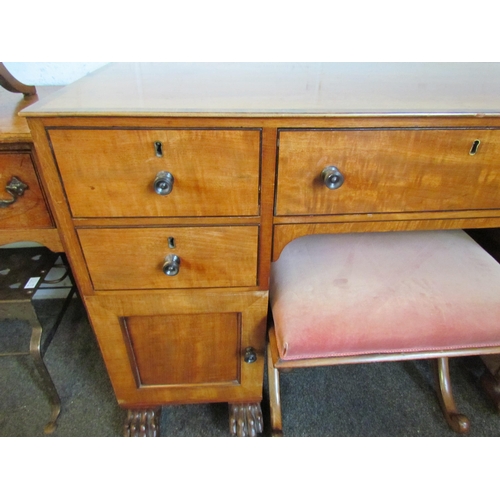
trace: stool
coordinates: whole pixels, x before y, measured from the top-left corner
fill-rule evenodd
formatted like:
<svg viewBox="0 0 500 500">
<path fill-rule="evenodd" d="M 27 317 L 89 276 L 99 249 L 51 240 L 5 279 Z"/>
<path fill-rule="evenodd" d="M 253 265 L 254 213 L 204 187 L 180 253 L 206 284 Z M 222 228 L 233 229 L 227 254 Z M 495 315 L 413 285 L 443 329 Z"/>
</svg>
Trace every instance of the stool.
<svg viewBox="0 0 500 500">
<path fill-rule="evenodd" d="M 282 425 L 279 378 L 283 369 L 357 363 L 436 358 L 437 395 L 447 422 L 455 432 L 464 433 L 469 430 L 469 420 L 457 411 L 452 395 L 447 358 L 454 356 L 492 354 L 500 352 L 500 265 L 464 231 L 433 231 L 315 235 L 298 238 L 287 245 L 271 270 L 270 299 L 272 322 L 269 329 L 268 364 L 272 435 L 282 435 Z"/>
<path fill-rule="evenodd" d="M 11 356 L 30 355 L 46 389 L 51 407 L 51 416 L 43 431 L 47 434 L 52 433 L 56 427 L 61 408 L 61 402 L 55 386 L 44 362 L 43 357 L 49 345 L 76 290 L 72 280 L 69 288 L 69 292 L 51 330 L 46 334 L 42 344 L 43 330 L 32 303 L 32 298 L 42 284 L 56 284 L 62 282 L 69 274 L 69 266 L 65 265 L 66 271 L 62 277 L 55 280 L 47 280 L 46 277 L 51 269 L 56 266 L 57 258 L 65 256 L 52 252 L 44 247 L 32 247 L 30 248 L 7 248 L 0 249 L 0 319 L 20 320 L 29 322 L 32 331 L 30 340 L 29 351 L 0 353 L 0 356 Z"/>
</svg>

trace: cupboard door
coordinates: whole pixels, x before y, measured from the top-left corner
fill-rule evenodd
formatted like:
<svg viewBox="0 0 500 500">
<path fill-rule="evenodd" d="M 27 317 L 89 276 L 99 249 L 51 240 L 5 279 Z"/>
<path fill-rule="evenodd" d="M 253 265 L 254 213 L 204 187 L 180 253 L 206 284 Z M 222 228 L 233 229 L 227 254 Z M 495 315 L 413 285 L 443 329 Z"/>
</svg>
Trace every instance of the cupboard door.
<svg viewBox="0 0 500 500">
<path fill-rule="evenodd" d="M 155 316 L 131 316 L 123 319 L 126 335 L 126 341 L 130 348 L 132 364 L 136 375 L 137 386 L 172 385 L 179 384 L 238 383 L 239 375 L 238 353 L 240 349 L 240 313 L 217 313 L 159 315 Z"/>
<path fill-rule="evenodd" d="M 188 291 L 176 290 L 165 293 L 152 293 L 86 296 L 85 301 L 119 403 L 123 406 L 153 406 L 174 403 L 178 404 L 206 402 L 259 402 L 262 397 L 262 389 L 267 311 L 267 292 L 241 292 L 236 293 L 195 290 Z M 253 362 L 245 362 L 247 348 L 252 348 L 258 358 Z"/>
</svg>

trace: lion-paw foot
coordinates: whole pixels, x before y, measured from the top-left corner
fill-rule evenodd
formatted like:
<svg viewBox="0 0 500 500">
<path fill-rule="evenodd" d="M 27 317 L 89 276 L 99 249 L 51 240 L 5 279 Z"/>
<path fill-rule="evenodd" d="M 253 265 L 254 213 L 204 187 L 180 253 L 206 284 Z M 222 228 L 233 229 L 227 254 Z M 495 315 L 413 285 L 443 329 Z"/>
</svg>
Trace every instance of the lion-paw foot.
<svg viewBox="0 0 500 500">
<path fill-rule="evenodd" d="M 229 416 L 230 432 L 232 436 L 246 437 L 247 436 L 253 437 L 263 432 L 263 418 L 260 403 L 245 403 L 243 404 L 229 404 Z"/>
<path fill-rule="evenodd" d="M 159 434 L 159 411 L 155 409 L 142 409 L 138 410 L 128 410 L 126 420 L 124 426 L 124 437 L 157 437 Z"/>
</svg>

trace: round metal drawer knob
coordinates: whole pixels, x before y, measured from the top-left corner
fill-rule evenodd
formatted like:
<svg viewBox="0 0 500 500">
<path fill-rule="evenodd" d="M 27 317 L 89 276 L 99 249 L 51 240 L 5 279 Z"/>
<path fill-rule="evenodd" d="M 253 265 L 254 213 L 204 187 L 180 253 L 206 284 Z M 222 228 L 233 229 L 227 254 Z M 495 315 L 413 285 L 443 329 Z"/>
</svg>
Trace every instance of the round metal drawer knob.
<svg viewBox="0 0 500 500">
<path fill-rule="evenodd" d="M 344 178 L 342 174 L 337 167 L 333 166 L 329 166 L 322 170 L 321 176 L 324 184 L 328 189 L 337 189 L 341 187 L 344 182 Z"/>
<path fill-rule="evenodd" d="M 244 361 L 249 364 L 257 361 L 257 354 L 254 348 L 252 347 L 247 347 L 244 354 Z"/>
<path fill-rule="evenodd" d="M 178 274 L 180 269 L 180 259 L 177 255 L 171 254 L 169 254 L 165 259 L 165 261 L 163 265 L 163 271 L 165 275 L 170 276 L 174 276 Z"/>
<path fill-rule="evenodd" d="M 157 175 L 154 181 L 153 186 L 156 193 L 160 195 L 168 195 L 172 191 L 174 182 L 174 177 L 170 172 L 161 171 Z"/>
</svg>

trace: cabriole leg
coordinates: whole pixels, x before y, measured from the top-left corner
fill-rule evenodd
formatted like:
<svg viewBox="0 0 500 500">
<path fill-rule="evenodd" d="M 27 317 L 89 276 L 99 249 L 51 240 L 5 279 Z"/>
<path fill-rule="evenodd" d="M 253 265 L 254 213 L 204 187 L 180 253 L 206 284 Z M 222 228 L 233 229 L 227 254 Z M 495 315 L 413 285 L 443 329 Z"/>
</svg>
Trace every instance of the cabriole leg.
<svg viewBox="0 0 500 500">
<path fill-rule="evenodd" d="M 51 407 L 51 415 L 49 421 L 44 428 L 44 431 L 47 435 L 53 433 L 57 426 L 57 420 L 61 410 L 61 401 L 56 388 L 44 362 L 42 355 L 41 348 L 42 328 L 36 317 L 36 315 L 33 311 L 33 315 L 30 321 L 30 325 L 32 328 L 32 333 L 30 341 L 30 354 L 34 362 L 34 365 L 38 372 L 45 386 Z"/>
<path fill-rule="evenodd" d="M 268 343 L 267 350 L 267 363 L 268 375 L 269 391 L 270 405 L 271 427 L 273 437 L 279 437 L 283 436 L 282 423 L 281 401 L 280 394 L 280 376 L 279 371 L 275 368 L 273 364 L 270 345 Z"/>
<path fill-rule="evenodd" d="M 462 434 L 468 433 L 470 428 L 470 423 L 468 418 L 464 415 L 458 413 L 452 393 L 449 371 L 449 362 L 448 358 L 445 357 L 436 359 L 436 364 L 437 368 L 435 372 L 437 380 L 437 392 L 441 407 L 447 422 L 453 431 Z"/>
</svg>

